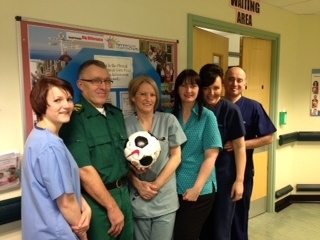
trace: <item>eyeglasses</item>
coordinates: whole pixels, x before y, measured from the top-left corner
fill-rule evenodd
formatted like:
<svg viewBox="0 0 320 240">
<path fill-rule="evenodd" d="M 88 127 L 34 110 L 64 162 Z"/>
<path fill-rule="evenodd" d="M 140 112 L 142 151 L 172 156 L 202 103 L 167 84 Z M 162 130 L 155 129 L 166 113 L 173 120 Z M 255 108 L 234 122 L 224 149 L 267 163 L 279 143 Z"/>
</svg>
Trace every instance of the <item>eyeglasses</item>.
<svg viewBox="0 0 320 240">
<path fill-rule="evenodd" d="M 100 84 L 105 83 L 106 85 L 110 85 L 114 82 L 112 80 L 108 79 L 103 80 L 101 79 L 90 79 L 92 80 L 86 79 L 79 79 L 86 82 L 90 82 L 92 85 L 97 86 L 102 85 Z"/>
</svg>

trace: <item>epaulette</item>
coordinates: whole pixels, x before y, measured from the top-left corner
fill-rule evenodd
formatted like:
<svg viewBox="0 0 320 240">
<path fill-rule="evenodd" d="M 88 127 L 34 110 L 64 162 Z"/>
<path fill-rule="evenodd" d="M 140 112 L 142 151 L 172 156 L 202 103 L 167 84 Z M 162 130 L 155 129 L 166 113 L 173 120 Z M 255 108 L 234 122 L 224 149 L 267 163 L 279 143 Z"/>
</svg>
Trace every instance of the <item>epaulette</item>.
<svg viewBox="0 0 320 240">
<path fill-rule="evenodd" d="M 74 111 L 77 112 L 81 112 L 82 108 L 83 108 L 82 104 L 78 103 L 79 104 L 75 104 L 74 107 Z"/>
</svg>

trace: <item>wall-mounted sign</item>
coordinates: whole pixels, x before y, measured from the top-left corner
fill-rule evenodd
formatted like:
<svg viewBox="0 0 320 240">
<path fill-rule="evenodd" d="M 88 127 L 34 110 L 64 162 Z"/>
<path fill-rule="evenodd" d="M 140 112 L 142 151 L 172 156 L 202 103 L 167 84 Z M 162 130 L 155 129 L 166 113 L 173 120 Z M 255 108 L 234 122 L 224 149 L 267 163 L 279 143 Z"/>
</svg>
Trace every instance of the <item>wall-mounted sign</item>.
<svg viewBox="0 0 320 240">
<path fill-rule="evenodd" d="M 236 23 L 242 25 L 251 26 L 252 28 L 253 24 L 253 14 L 260 14 L 260 4 L 259 0 L 254 1 L 252 0 L 230 0 L 229 2 L 231 7 L 236 9 Z"/>
<path fill-rule="evenodd" d="M 313 116 L 320 116 L 320 108 L 318 104 L 318 102 L 320 98 L 319 90 L 320 76 L 320 69 L 312 69 L 311 87 L 310 90 L 311 94 L 310 101 L 311 108 L 310 109 L 310 115 Z"/>
</svg>

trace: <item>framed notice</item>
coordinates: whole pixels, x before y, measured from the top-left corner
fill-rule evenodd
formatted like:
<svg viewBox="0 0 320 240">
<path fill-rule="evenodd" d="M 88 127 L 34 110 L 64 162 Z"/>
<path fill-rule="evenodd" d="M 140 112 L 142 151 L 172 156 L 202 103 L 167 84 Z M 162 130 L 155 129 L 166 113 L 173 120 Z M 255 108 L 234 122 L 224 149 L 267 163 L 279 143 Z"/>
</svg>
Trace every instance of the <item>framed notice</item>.
<svg viewBox="0 0 320 240">
<path fill-rule="evenodd" d="M 309 101 L 310 101 L 310 114 L 313 118 L 314 117 L 320 116 L 320 109 L 319 102 L 320 96 L 319 92 L 320 74 L 320 69 L 313 69 L 312 72 L 311 85 L 310 90 L 311 96 Z"/>
</svg>

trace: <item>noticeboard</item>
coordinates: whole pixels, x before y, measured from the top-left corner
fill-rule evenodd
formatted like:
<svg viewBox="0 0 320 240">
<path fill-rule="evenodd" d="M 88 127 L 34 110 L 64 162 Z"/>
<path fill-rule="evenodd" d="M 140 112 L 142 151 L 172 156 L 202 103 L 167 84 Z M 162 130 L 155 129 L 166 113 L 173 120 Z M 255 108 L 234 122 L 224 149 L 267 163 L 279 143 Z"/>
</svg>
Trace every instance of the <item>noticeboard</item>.
<svg viewBox="0 0 320 240">
<path fill-rule="evenodd" d="M 106 63 L 115 84 L 112 88 L 108 101 L 124 110 L 126 114 L 130 114 L 130 108 L 128 102 L 128 93 L 127 84 L 130 79 L 139 75 L 147 75 L 153 78 L 157 82 L 161 98 L 160 100 L 161 106 L 170 105 L 173 101 L 171 93 L 172 92 L 177 70 L 177 40 L 170 40 L 139 36 L 122 33 L 115 33 L 103 30 L 98 30 L 54 23 L 55 24 L 33 20 L 25 20 L 20 17 L 16 17 L 21 33 L 21 39 L 22 79 L 24 89 L 22 93 L 25 106 L 25 117 L 26 137 L 30 132 L 34 125 L 36 118 L 32 111 L 29 99 L 29 95 L 33 85 L 41 76 L 56 76 L 71 82 L 75 91 L 75 103 L 79 98 L 78 90 L 76 86 L 77 74 L 77 70 L 82 62 L 89 59 L 98 59 L 102 60 Z"/>
</svg>

